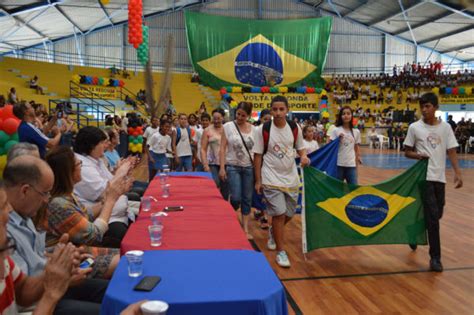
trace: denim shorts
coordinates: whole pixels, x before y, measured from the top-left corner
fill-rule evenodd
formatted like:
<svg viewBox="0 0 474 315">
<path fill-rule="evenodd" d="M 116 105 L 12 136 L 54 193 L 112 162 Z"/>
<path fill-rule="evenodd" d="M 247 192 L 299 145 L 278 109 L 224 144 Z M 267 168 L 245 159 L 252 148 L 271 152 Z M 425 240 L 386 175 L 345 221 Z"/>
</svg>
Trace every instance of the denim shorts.
<svg viewBox="0 0 474 315">
<path fill-rule="evenodd" d="M 169 163 L 168 158 L 167 158 L 165 153 L 160 154 L 152 151 L 150 151 L 150 153 L 154 161 L 152 164 L 153 169 L 156 170 L 160 171 L 163 170 L 163 165 L 169 165 Z"/>
<path fill-rule="evenodd" d="M 181 156 L 180 155 L 179 160 L 180 161 L 176 168 L 176 171 L 186 171 L 191 172 L 192 170 L 192 156 Z"/>
</svg>

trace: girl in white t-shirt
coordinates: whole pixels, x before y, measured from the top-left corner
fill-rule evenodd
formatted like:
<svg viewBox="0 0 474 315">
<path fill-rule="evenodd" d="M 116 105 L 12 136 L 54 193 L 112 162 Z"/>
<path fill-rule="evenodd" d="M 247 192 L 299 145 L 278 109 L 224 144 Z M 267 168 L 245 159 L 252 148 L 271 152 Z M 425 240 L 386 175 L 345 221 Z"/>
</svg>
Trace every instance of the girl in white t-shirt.
<svg viewBox="0 0 474 315">
<path fill-rule="evenodd" d="M 314 127 L 310 125 L 306 125 L 303 129 L 303 135 L 304 139 L 303 140 L 304 146 L 306 150 L 307 155 L 315 151 L 320 148 L 319 147 L 318 143 L 314 138 Z"/>
<path fill-rule="evenodd" d="M 359 145 L 361 144 L 360 132 L 353 127 L 353 114 L 352 110 L 349 106 L 345 106 L 340 111 L 337 117 L 335 126 L 330 135 L 330 140 L 340 139 L 337 161 L 338 171 L 338 178 L 341 180 L 345 180 L 349 184 L 357 185 L 357 165 L 362 163 L 360 157 Z"/>
</svg>

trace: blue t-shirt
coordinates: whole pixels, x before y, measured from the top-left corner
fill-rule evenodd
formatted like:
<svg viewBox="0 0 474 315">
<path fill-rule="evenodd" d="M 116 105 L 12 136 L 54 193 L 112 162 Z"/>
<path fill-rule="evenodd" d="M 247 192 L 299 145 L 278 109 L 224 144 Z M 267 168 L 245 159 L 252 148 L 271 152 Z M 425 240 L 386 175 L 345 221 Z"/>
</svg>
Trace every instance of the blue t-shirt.
<svg viewBox="0 0 474 315">
<path fill-rule="evenodd" d="M 104 154 L 107 159 L 109 166 L 110 169 L 114 169 L 120 159 L 120 157 L 117 151 L 117 150 L 114 149 L 113 151 L 105 151 Z"/>
<path fill-rule="evenodd" d="M 40 130 L 30 123 L 22 121 L 18 128 L 18 134 L 20 142 L 26 142 L 34 144 L 38 147 L 39 151 L 41 157 L 44 158 L 46 151 L 46 146 L 49 140 L 49 138 L 44 135 Z"/>
</svg>

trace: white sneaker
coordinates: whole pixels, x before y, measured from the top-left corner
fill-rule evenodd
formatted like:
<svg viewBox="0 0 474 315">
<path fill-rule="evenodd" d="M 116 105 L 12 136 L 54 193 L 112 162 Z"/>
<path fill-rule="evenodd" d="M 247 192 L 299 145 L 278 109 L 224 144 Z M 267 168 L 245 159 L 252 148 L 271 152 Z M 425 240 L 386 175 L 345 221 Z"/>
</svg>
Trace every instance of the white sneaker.
<svg viewBox="0 0 474 315">
<path fill-rule="evenodd" d="M 276 257 L 276 261 L 278 265 L 282 267 L 289 268 L 291 265 L 288 257 L 286 252 L 284 250 L 279 252 L 278 252 Z"/>
<path fill-rule="evenodd" d="M 276 244 L 273 237 L 272 232 L 272 227 L 270 227 L 269 230 L 269 232 L 267 244 L 267 248 L 270 250 L 275 250 L 276 248 Z"/>
</svg>

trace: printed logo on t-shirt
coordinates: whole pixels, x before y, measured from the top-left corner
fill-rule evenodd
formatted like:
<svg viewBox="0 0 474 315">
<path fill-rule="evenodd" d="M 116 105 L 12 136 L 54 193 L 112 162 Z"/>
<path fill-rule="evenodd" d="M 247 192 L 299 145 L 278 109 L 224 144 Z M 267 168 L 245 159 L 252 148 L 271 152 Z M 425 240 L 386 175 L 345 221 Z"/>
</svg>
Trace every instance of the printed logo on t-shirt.
<svg viewBox="0 0 474 315">
<path fill-rule="evenodd" d="M 431 146 L 434 149 L 439 145 L 441 144 L 441 138 L 438 134 L 434 133 L 429 133 L 428 138 L 427 136 L 427 141 Z"/>
<path fill-rule="evenodd" d="M 233 147 L 233 148 L 238 159 L 240 160 L 248 156 L 247 150 L 248 149 L 251 152 L 253 148 L 254 144 L 254 141 L 250 137 L 246 138 L 244 137 L 247 149 L 245 147 L 244 146 L 241 140 L 239 141 L 234 142 Z"/>
<path fill-rule="evenodd" d="M 347 146 L 351 146 L 354 142 L 354 138 L 353 137 L 346 134 L 345 134 L 343 138 L 342 139 L 342 144 L 347 147 Z"/>
<path fill-rule="evenodd" d="M 285 155 L 291 156 L 290 155 L 292 152 L 293 148 L 291 146 L 291 151 L 285 146 L 281 146 L 277 144 L 276 143 L 273 147 L 274 154 L 280 159 L 282 159 L 286 156 Z"/>
</svg>

